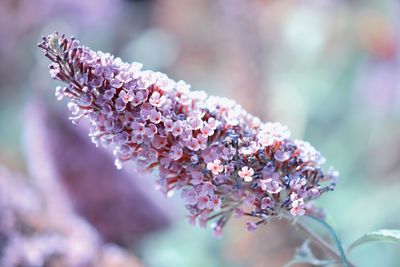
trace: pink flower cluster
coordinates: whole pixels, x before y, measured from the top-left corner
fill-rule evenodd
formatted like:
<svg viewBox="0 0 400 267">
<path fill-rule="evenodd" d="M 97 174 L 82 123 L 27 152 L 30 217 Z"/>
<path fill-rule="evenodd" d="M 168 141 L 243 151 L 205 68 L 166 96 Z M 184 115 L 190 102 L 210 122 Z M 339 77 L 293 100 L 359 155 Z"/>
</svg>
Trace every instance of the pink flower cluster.
<svg viewBox="0 0 400 267">
<path fill-rule="evenodd" d="M 137 63 L 127 64 L 107 53 L 95 52 L 79 44 L 74 38 L 68 39 L 63 35 L 53 34 L 44 39 L 39 45 L 51 61 L 50 70 L 51 76 L 66 83 L 66 87 L 58 87 L 55 94 L 59 99 L 66 97 L 70 101 L 68 105 L 76 116 L 71 119 L 75 121 L 83 117 L 89 117 L 91 122 L 91 136 L 94 143 L 113 146 L 117 167 L 121 167 L 123 162 L 133 160 L 145 169 L 159 169 L 158 187 L 165 193 L 179 189 L 189 211 L 189 221 L 205 226 L 208 221 L 215 219 L 213 229 L 218 236 L 232 214 L 256 217 L 261 221 L 248 224 L 250 230 L 254 230 L 255 226 L 273 216 L 278 216 L 284 213 L 294 216 L 300 216 L 313 210 L 307 208 L 310 200 L 318 198 L 321 194 L 335 187 L 337 172 L 330 170 L 324 174 L 320 166 L 324 161 L 321 155 L 307 142 L 289 139 L 290 131 L 279 123 L 263 123 L 257 118 L 249 114 L 239 105 L 228 99 L 210 96 L 202 91 L 190 91 L 190 85 L 183 81 L 176 82 L 162 73 L 142 69 L 142 64 Z"/>
</svg>

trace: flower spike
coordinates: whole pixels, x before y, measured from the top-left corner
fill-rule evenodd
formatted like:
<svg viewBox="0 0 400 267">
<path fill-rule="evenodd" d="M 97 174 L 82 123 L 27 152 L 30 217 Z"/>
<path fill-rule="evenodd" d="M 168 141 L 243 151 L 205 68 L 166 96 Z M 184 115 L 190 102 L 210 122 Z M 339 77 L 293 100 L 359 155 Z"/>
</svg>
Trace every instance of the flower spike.
<svg viewBox="0 0 400 267">
<path fill-rule="evenodd" d="M 263 123 L 233 101 L 224 98 L 209 96 L 203 91 L 190 91 L 190 85 L 183 81 L 176 82 L 163 73 L 143 70 L 140 63 L 125 64 L 120 58 L 101 52 L 95 52 L 84 46 L 80 46 L 78 40 L 55 33 L 43 39 L 39 46 L 51 61 L 50 73 L 53 78 L 66 83 L 66 87 L 57 87 L 56 94 L 58 99 L 67 98 L 69 107 L 74 115 L 73 123 L 83 117 L 88 117 L 91 123 L 90 136 L 95 144 L 109 145 L 113 147 L 117 167 L 122 167 L 124 162 L 133 160 L 144 169 L 151 170 L 158 169 L 159 177 L 157 181 L 158 188 L 165 193 L 180 190 L 189 212 L 189 219 L 193 224 L 198 223 L 204 227 L 209 220 L 214 220 L 214 231 L 219 235 L 232 214 L 248 215 L 263 220 L 279 215 L 301 216 L 315 211 L 309 202 L 335 187 L 338 172 L 331 170 L 325 173 L 320 166 L 325 160 L 308 142 L 290 139 L 290 133 L 287 127 L 277 123 Z M 252 222 L 246 225 L 251 232 L 256 229 L 256 224 Z M 247 204 L 245 210 L 241 210 L 243 203 Z"/>
</svg>

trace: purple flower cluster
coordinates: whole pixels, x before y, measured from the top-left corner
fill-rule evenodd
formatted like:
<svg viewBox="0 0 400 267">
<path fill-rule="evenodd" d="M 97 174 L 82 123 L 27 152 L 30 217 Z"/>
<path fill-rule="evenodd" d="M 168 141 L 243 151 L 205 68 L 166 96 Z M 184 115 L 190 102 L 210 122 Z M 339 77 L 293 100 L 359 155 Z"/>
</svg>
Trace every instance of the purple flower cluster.
<svg viewBox="0 0 400 267">
<path fill-rule="evenodd" d="M 135 257 L 118 246 L 104 244 L 93 228 L 74 214 L 65 213 L 53 215 L 44 207 L 41 194 L 22 180 L 26 178 L 11 172 L 0 164 L 0 267 L 29 267 L 46 266 L 50 267 L 69 266 L 105 267 L 120 266 L 139 266 Z"/>
<path fill-rule="evenodd" d="M 142 64 L 138 63 L 127 64 L 107 53 L 95 52 L 83 46 L 74 38 L 68 39 L 56 33 L 44 38 L 39 46 L 51 61 L 50 72 L 53 78 L 65 82 L 68 86 L 56 88 L 56 96 L 60 99 L 66 96 L 69 100 L 69 106 L 75 115 L 72 119 L 74 122 L 83 117 L 90 117 L 91 125 L 90 135 L 94 143 L 113 146 L 117 167 L 121 168 L 123 162 L 133 160 L 145 170 L 157 169 L 159 173 L 158 188 L 167 194 L 179 189 L 190 214 L 190 221 L 205 226 L 208 221 L 215 219 L 213 228 L 216 235 L 220 234 L 227 221 L 233 214 L 237 217 L 244 215 L 260 218 L 256 223 L 248 223 L 249 230 L 254 230 L 256 226 L 271 217 L 284 215 L 299 216 L 314 210 L 309 204 L 311 200 L 318 198 L 321 194 L 335 187 L 337 172 L 330 170 L 324 174 L 320 166 L 324 161 L 323 157 L 307 142 L 289 139 L 290 133 L 287 127 L 277 123 L 263 123 L 257 118 L 247 113 L 241 106 L 230 100 L 224 98 L 209 96 L 203 91 L 190 91 L 190 85 L 181 80 L 176 82 L 162 73 L 142 69 Z"/>
</svg>

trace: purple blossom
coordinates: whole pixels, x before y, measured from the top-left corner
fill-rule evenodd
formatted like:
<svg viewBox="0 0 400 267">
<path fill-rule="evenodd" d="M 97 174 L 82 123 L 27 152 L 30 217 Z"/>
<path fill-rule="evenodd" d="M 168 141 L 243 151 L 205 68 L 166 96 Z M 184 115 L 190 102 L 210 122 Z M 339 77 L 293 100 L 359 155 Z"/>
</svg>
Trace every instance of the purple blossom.
<svg viewBox="0 0 400 267">
<path fill-rule="evenodd" d="M 261 209 L 273 208 L 275 204 L 273 200 L 269 197 L 264 197 L 261 201 Z"/>
<path fill-rule="evenodd" d="M 142 123 L 137 122 L 133 122 L 131 125 L 132 130 L 135 135 L 139 134 L 142 135 L 146 133 L 146 128 L 144 124 Z"/>
<path fill-rule="evenodd" d="M 272 180 L 274 179 L 270 178 L 265 181 L 266 186 L 266 190 L 268 193 L 275 194 L 280 193 L 283 188 L 281 181 L 277 180 Z"/>
<path fill-rule="evenodd" d="M 110 100 L 115 96 L 116 92 L 115 88 L 110 88 L 110 89 L 105 91 L 103 95 L 103 98 L 106 100 Z"/>
<path fill-rule="evenodd" d="M 76 40 L 54 34 L 44 39 L 39 45 L 53 62 L 50 66 L 51 73 L 54 78 L 67 83 L 67 87 L 57 90 L 57 98 L 69 99 L 70 105 L 77 113 L 74 118 L 89 117 L 95 143 L 100 144 L 109 144 L 113 147 L 117 165 L 121 167 L 123 162 L 133 160 L 145 170 L 159 169 L 158 188 L 166 193 L 176 190 L 181 190 L 189 211 L 191 222 L 205 226 L 209 220 L 215 220 L 214 230 L 219 234 L 233 213 L 260 218 L 266 218 L 285 214 L 293 216 L 304 215 L 311 200 L 334 188 L 339 174 L 332 169 L 325 173 L 320 166 L 324 161 L 320 153 L 307 142 L 290 139 L 290 133 L 287 127 L 277 123 L 263 123 L 257 118 L 248 113 L 233 101 L 224 98 L 208 96 L 203 92 L 191 92 L 189 84 L 183 81 L 175 82 L 162 73 L 141 69 L 143 64 L 137 63 L 127 64 L 109 54 L 95 52 L 84 46 L 79 46 Z M 244 204 L 248 206 L 249 212 L 244 213 L 239 207 Z M 255 230 L 258 223 L 248 223 L 249 230 Z M 64 66 L 73 66 L 74 75 L 70 75 L 71 70 Z M 72 81 L 67 77 L 75 77 Z"/>
<path fill-rule="evenodd" d="M 192 205 L 196 205 L 198 201 L 197 200 L 198 195 L 196 191 L 197 190 L 191 189 L 189 190 L 184 190 L 183 192 L 183 196 L 185 199 L 187 204 Z"/>
<path fill-rule="evenodd" d="M 252 222 L 248 222 L 246 223 L 247 229 L 250 233 L 251 232 L 255 231 L 257 228 L 257 227 L 256 223 Z"/>
<path fill-rule="evenodd" d="M 132 74 L 128 71 L 124 70 L 123 71 L 119 71 L 121 72 L 116 76 L 116 80 L 117 79 L 123 83 L 127 83 L 131 81 L 132 80 L 131 75 Z"/>
<path fill-rule="evenodd" d="M 173 120 L 167 118 L 167 119 L 164 120 L 164 127 L 166 132 L 172 132 L 174 128 L 175 124 L 174 124 Z"/>
<path fill-rule="evenodd" d="M 127 104 L 127 103 L 132 101 L 134 97 L 134 93 L 133 91 L 129 91 L 121 90 L 119 94 L 119 99 L 120 97 L 123 101 L 123 102 Z"/>
<path fill-rule="evenodd" d="M 286 151 L 283 149 L 279 150 L 277 150 L 274 155 L 274 158 L 278 161 L 282 162 L 287 160 L 289 159 L 291 155 L 291 151 Z"/>
<path fill-rule="evenodd" d="M 183 149 L 179 146 L 175 145 L 171 147 L 171 152 L 169 153 L 169 157 L 173 160 L 179 160 L 181 157 L 183 153 Z"/>
<path fill-rule="evenodd" d="M 203 178 L 203 173 L 198 171 L 192 171 L 191 174 L 192 177 L 191 182 L 193 185 L 197 185 L 202 184 Z"/>
<path fill-rule="evenodd" d="M 146 136 L 150 138 L 153 138 L 156 133 L 157 135 L 158 130 L 157 126 L 154 124 L 150 123 L 146 129 Z"/>
<path fill-rule="evenodd" d="M 156 124 L 160 123 L 162 119 L 162 115 L 161 112 L 160 112 L 155 109 L 154 109 L 150 111 L 150 121 L 154 123 L 155 124 Z"/>
<path fill-rule="evenodd" d="M 219 211 L 221 208 L 221 203 L 222 203 L 220 198 L 218 196 L 214 195 L 211 199 L 207 206 L 207 209 L 215 211 Z"/>
<path fill-rule="evenodd" d="M 115 107 L 118 112 L 124 111 L 126 107 L 126 103 L 124 99 L 120 97 L 115 101 Z"/>
<path fill-rule="evenodd" d="M 138 91 L 140 92 L 135 93 L 134 96 L 131 101 L 134 106 L 136 106 L 140 105 L 143 101 L 144 96 L 142 92 Z"/>
<path fill-rule="evenodd" d="M 123 84 L 123 82 L 117 78 L 114 78 L 110 80 L 110 85 L 115 88 L 120 88 Z"/>
<path fill-rule="evenodd" d="M 244 216 L 244 212 L 243 210 L 239 208 L 235 208 L 234 210 L 234 214 L 235 218 L 240 218 Z"/>
<path fill-rule="evenodd" d="M 206 183 L 205 181 L 201 187 L 201 195 L 205 195 L 214 196 L 214 191 L 217 189 L 215 185 L 211 184 L 213 183 L 208 181 Z"/>
<path fill-rule="evenodd" d="M 129 138 L 129 134 L 127 132 L 117 133 L 113 138 L 113 141 L 115 144 L 120 146 L 128 142 Z"/>
<path fill-rule="evenodd" d="M 199 196 L 197 200 L 197 206 L 200 210 L 204 210 L 203 209 L 207 208 L 208 204 L 209 204 L 210 200 L 208 196 L 206 196 L 202 195 L 204 196 Z"/>
</svg>

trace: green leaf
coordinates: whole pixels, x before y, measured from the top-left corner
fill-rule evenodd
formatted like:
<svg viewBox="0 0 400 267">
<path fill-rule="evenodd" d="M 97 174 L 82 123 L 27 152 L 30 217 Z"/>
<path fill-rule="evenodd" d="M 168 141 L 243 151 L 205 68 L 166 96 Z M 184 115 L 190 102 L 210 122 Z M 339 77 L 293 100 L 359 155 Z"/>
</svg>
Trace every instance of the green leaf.
<svg viewBox="0 0 400 267">
<path fill-rule="evenodd" d="M 348 251 L 349 252 L 354 248 L 365 243 L 372 242 L 387 242 L 400 243 L 400 230 L 382 229 L 380 230 L 367 233 L 363 236 L 358 239 L 349 246 Z"/>
</svg>

